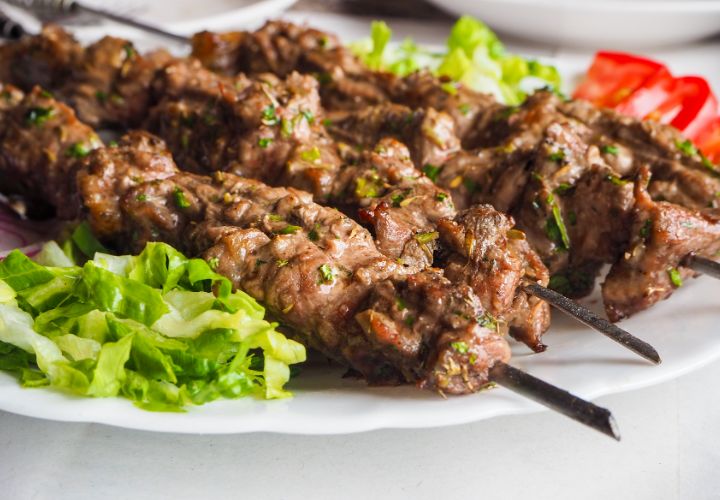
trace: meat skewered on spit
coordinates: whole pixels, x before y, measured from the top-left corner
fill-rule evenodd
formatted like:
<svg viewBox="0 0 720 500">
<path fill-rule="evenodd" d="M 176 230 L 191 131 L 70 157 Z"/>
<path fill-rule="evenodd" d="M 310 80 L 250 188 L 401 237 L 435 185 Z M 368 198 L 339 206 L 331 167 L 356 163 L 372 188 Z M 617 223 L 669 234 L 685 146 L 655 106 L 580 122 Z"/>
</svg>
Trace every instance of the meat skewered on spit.
<svg viewBox="0 0 720 500">
<path fill-rule="evenodd" d="M 453 284 L 437 269 L 426 268 L 411 274 L 379 252 L 368 231 L 335 209 L 315 204 L 309 194 L 292 188 L 272 188 L 260 182 L 220 172 L 211 177 L 179 171 L 162 140 L 141 131 L 123 136 L 117 145 L 104 148 L 93 130 L 77 120 L 72 110 L 39 88 L 26 95 L 10 86 L 0 87 L 0 172 L 4 181 L 1 190 L 45 200 L 63 218 L 87 218 L 98 237 L 120 249 L 137 251 L 151 240 L 165 241 L 190 254 L 204 257 L 216 270 L 263 304 L 304 343 L 360 372 L 370 383 L 387 384 L 409 382 L 449 394 L 476 392 L 493 381 L 526 394 L 616 439 L 619 434 L 610 413 L 507 365 L 511 352 L 505 338 L 488 324 L 481 302 L 470 287 Z"/>
<path fill-rule="evenodd" d="M 85 51 L 63 32 L 48 27 L 41 37 L 25 40 L 25 45 L 7 46 L 6 79 L 28 87 L 31 72 L 19 69 L 24 64 L 48 69 L 46 82 L 93 124 L 116 125 L 138 123 L 151 100 L 146 89 L 152 77 L 151 67 L 164 67 L 155 81 L 158 103 L 150 114 L 147 126 L 167 140 L 177 158 L 192 170 L 226 170 L 281 185 L 290 185 L 311 191 L 318 199 L 353 210 L 363 205 L 363 212 L 375 228 L 375 236 L 387 256 L 402 259 L 410 270 L 414 269 L 413 260 L 426 266 L 433 263 L 434 238 L 445 240 L 445 266 L 451 279 L 473 285 L 491 314 L 507 319 L 513 335 L 539 351 L 544 347 L 539 339 L 548 324 L 547 304 L 533 296 L 533 288 L 522 288 L 521 279 L 545 285 L 546 271 L 518 231 L 498 231 L 507 218 L 500 217 L 494 225 L 476 225 L 478 206 L 451 224 L 440 220 L 456 213 L 445 192 L 437 190 L 419 170 L 413 167 L 402 145 L 384 142 L 382 155 L 378 151 L 339 158 L 334 144 L 328 137 L 320 121 L 322 111 L 317 100 L 314 79 L 293 74 L 284 82 L 268 74 L 252 81 L 240 76 L 231 82 L 183 60 L 167 64 L 168 56 L 160 51 L 142 59 L 127 41 L 105 38 Z M 447 116 L 430 111 L 412 120 L 422 132 L 415 142 L 415 148 L 439 158 L 447 147 L 437 137 L 452 135 L 452 123 Z M 584 310 L 592 326 L 656 363 L 660 359 L 650 346 Z M 467 240 L 473 236 L 483 244 L 472 246 L 480 251 L 468 252 Z M 67 70 L 67 61 L 71 61 L 78 69 Z M 495 287 L 486 286 L 495 277 Z M 518 235 L 508 242 L 507 234 Z M 357 163 L 346 169 L 347 161 Z M 390 164 L 378 169 L 378 163 Z"/>
</svg>

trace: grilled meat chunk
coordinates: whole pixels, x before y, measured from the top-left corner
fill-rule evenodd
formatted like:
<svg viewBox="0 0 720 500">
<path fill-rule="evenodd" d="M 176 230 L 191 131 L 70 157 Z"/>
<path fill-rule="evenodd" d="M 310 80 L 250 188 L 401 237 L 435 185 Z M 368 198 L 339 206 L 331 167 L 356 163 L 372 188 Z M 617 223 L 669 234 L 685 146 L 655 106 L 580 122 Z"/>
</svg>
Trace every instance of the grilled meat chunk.
<svg viewBox="0 0 720 500">
<path fill-rule="evenodd" d="M 148 128 L 165 139 L 179 162 L 194 172 L 224 171 L 257 179 L 275 185 L 289 185 L 312 192 L 318 200 L 327 200 L 340 163 L 335 146 L 322 125 L 323 112 L 320 106 L 317 84 L 313 78 L 295 73 L 282 80 L 268 74 L 249 81 L 244 78 L 228 79 L 205 70 L 196 63 L 181 61 L 165 67 L 156 83 L 156 93 L 162 97 L 152 112 L 147 123 Z"/>
<path fill-rule="evenodd" d="M 713 256 L 720 250 L 720 212 L 716 209 L 693 210 L 663 201 L 653 201 L 646 189 L 650 171 L 643 169 L 640 180 L 635 184 L 635 197 L 636 201 L 631 229 L 632 238 L 627 250 L 612 267 L 602 286 L 603 297 L 607 314 L 612 321 L 617 321 L 649 307 L 655 303 L 670 296 L 675 288 L 679 287 L 683 280 L 695 275 L 694 271 L 682 265 L 685 259 L 694 254 Z"/>
<path fill-rule="evenodd" d="M 0 189 L 5 195 L 22 195 L 35 213 L 47 213 L 53 208 L 57 208 L 61 217 L 72 217 L 77 209 L 77 203 L 66 203 L 73 191 L 73 177 L 77 160 L 102 144 L 93 130 L 79 121 L 71 109 L 54 99 L 51 95 L 37 87 L 24 96 L 19 91 L 3 87 L 4 103 L 0 110 Z"/>
</svg>

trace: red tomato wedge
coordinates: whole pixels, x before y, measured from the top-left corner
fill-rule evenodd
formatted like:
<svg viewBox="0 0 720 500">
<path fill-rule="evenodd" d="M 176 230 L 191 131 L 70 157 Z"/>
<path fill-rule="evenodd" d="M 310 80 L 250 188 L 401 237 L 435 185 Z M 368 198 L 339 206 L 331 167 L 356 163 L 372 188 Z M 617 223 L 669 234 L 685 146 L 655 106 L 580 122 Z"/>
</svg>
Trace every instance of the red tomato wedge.
<svg viewBox="0 0 720 500">
<path fill-rule="evenodd" d="M 629 96 L 655 74 L 662 70 L 666 70 L 665 66 L 657 62 L 644 58 L 624 53 L 606 52 L 598 52 L 588 72 L 587 77 L 576 90 L 573 97 L 579 99 L 585 99 L 599 106 L 608 107 L 613 107 Z"/>
<path fill-rule="evenodd" d="M 660 105 L 667 101 L 674 92 L 675 80 L 668 69 L 664 66 L 660 68 L 628 96 L 614 106 L 619 113 L 637 117 L 643 117 L 657 110 Z"/>
<path fill-rule="evenodd" d="M 661 117 L 659 121 L 669 123 L 681 131 L 690 139 L 696 139 L 714 119 L 718 114 L 718 103 L 709 85 L 705 79 L 696 76 L 676 77 L 674 91 L 667 101 L 657 108 L 656 113 Z M 652 114 L 649 118 L 656 118 Z"/>
<path fill-rule="evenodd" d="M 706 157 L 711 161 L 716 164 L 720 163 L 720 117 L 717 117 L 700 133 L 695 142 Z"/>
</svg>

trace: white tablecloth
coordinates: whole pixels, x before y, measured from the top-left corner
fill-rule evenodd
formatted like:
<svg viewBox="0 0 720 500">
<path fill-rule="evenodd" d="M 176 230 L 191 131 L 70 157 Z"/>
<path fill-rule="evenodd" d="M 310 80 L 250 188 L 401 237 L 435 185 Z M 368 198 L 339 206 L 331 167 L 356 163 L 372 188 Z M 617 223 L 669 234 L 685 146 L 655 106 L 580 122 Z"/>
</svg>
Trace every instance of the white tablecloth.
<svg viewBox="0 0 720 500">
<path fill-rule="evenodd" d="M 489 499 L 493 498 L 574 499 L 720 499 L 720 363 L 715 363 L 678 380 L 634 392 L 601 398 L 598 403 L 613 410 L 624 435 L 620 444 L 550 412 L 524 416 L 508 417 L 448 428 L 424 430 L 386 430 L 353 435 L 304 437 L 267 434 L 220 436 L 167 435 L 127 430 L 92 424 L 73 424 L 38 420 L 0 412 L 0 500 L 163 499 L 331 499 L 438 498 Z M 690 47 L 656 53 L 680 73 L 699 73 L 711 78 L 715 89 L 720 91 L 720 42 L 716 40 Z M 429 42 L 442 43 L 449 25 L 420 25 L 410 22 L 393 22 L 398 36 L 411 35 Z M 312 13 L 308 20 L 351 38 L 365 34 L 368 21 L 348 21 Z M 559 55 L 587 59 L 591 54 L 535 45 L 512 44 L 511 49 L 538 55 Z"/>
</svg>

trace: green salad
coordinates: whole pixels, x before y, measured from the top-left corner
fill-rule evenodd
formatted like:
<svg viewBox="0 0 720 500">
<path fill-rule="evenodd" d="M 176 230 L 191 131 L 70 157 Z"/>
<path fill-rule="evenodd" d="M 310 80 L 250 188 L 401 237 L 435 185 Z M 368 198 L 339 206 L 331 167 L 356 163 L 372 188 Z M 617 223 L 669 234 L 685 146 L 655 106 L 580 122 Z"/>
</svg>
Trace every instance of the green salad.
<svg viewBox="0 0 720 500">
<path fill-rule="evenodd" d="M 231 283 L 212 269 L 212 262 L 188 258 L 170 246 L 162 243 L 149 243 L 138 256 L 117 256 L 99 252 L 82 265 L 77 265 L 71 248 L 76 253 L 99 248 L 82 225 L 63 249 L 54 242 L 47 243 L 35 261 L 16 250 L 0 262 L 0 369 L 16 373 L 25 387 L 49 386 L 84 396 L 98 397 L 125 396 L 143 409 L 163 411 L 178 411 L 188 404 L 202 404 L 221 397 L 236 398 L 250 395 L 262 398 L 281 398 L 290 395 L 284 388 L 290 377 L 290 366 L 305 360 L 305 348 L 276 330 L 277 325 L 266 321 L 264 308 L 244 292 L 232 290 Z"/>
<path fill-rule="evenodd" d="M 540 88 L 549 88 L 557 92 L 561 85 L 560 75 L 556 67 L 507 53 L 504 46 L 493 31 L 480 21 L 469 16 L 463 16 L 454 24 L 444 51 L 434 51 L 419 46 L 410 38 L 397 45 L 391 44 L 392 32 L 386 23 L 379 21 L 372 22 L 370 38 L 351 44 L 351 48 L 371 69 L 388 71 L 403 76 L 426 67 L 438 76 L 446 76 L 477 91 L 493 94 L 500 102 L 510 105 L 520 104 L 527 95 Z M 452 86 L 448 86 L 448 91 L 452 92 Z"/>
</svg>

